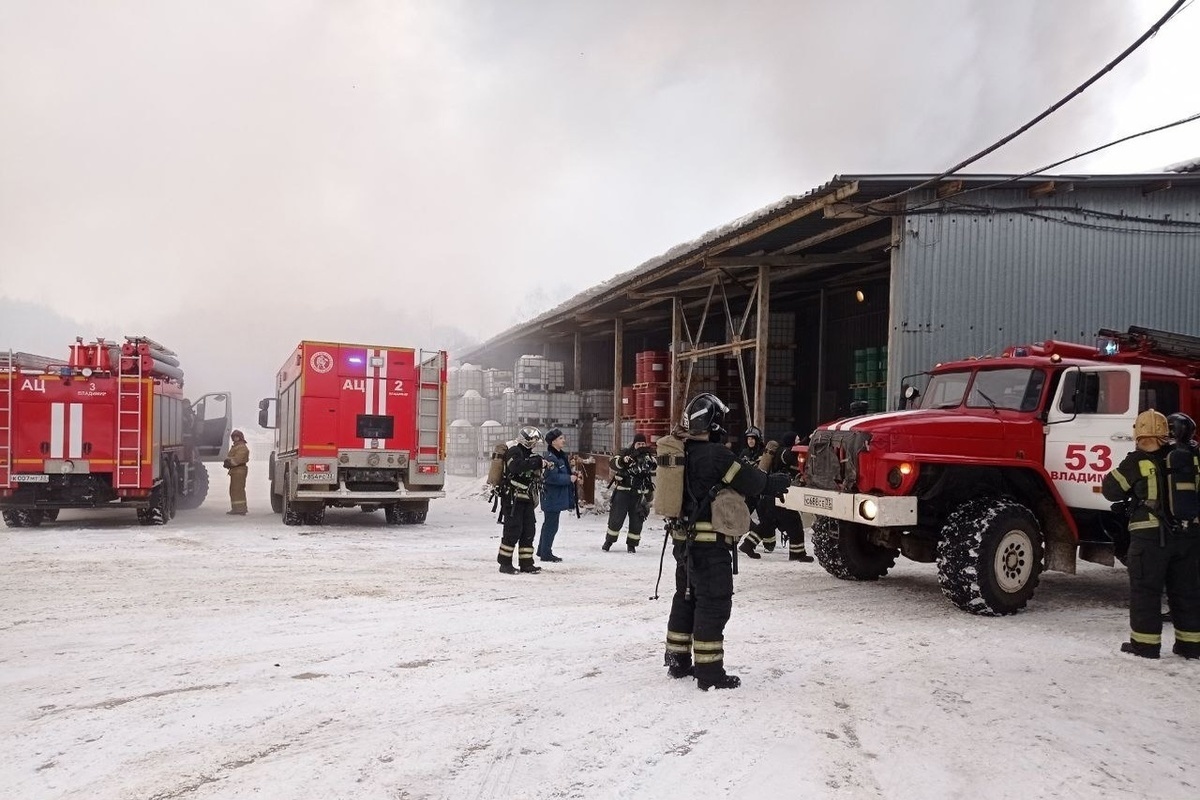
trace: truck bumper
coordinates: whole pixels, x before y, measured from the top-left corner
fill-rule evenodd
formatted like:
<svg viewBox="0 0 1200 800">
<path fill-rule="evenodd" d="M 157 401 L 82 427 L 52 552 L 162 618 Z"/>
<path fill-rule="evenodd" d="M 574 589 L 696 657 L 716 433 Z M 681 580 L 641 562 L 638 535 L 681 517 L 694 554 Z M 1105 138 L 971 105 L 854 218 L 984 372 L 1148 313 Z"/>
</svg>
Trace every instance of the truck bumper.
<svg viewBox="0 0 1200 800">
<path fill-rule="evenodd" d="M 445 492 L 440 490 L 420 491 L 350 491 L 343 486 L 333 490 L 310 490 L 300 489 L 295 492 L 295 499 L 299 501 L 317 500 L 346 502 L 344 501 L 376 503 L 414 500 L 435 499 L 445 497 Z"/>
<path fill-rule="evenodd" d="M 878 527 L 902 527 L 915 525 L 917 521 L 917 498 L 909 496 L 890 496 L 884 497 L 866 494 L 837 492 L 806 487 L 792 487 L 786 493 L 781 505 L 795 511 Z"/>
</svg>

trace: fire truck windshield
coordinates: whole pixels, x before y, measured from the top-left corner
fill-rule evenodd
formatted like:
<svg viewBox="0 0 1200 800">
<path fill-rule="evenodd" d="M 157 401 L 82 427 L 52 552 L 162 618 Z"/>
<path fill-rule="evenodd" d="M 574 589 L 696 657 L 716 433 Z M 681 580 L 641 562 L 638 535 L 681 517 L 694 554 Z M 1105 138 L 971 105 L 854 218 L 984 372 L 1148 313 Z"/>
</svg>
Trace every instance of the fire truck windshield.
<svg viewBox="0 0 1200 800">
<path fill-rule="evenodd" d="M 1038 409 L 1046 377 L 1045 373 L 1039 370 L 1026 368 L 1003 368 L 941 373 L 932 378 L 922 399 L 921 408 L 954 408 L 962 404 L 965 397 L 967 407 L 1011 410 L 1029 412 Z"/>
</svg>

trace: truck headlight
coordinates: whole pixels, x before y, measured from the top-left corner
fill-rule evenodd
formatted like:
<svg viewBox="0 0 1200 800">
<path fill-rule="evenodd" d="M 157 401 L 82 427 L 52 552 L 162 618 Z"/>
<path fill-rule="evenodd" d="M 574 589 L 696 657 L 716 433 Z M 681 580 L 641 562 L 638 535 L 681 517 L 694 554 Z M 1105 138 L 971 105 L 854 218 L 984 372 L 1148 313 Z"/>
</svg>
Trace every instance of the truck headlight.
<svg viewBox="0 0 1200 800">
<path fill-rule="evenodd" d="M 875 520 L 878 510 L 877 503 L 872 499 L 869 498 L 862 501 L 859 506 L 859 513 L 862 518 L 869 520 Z"/>
</svg>

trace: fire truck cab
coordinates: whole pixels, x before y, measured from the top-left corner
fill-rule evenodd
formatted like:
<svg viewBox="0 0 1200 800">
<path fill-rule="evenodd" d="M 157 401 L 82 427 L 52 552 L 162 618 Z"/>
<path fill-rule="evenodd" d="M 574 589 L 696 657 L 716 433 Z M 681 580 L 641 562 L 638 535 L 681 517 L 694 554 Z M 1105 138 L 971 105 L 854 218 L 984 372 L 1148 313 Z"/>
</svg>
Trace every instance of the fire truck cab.
<svg viewBox="0 0 1200 800">
<path fill-rule="evenodd" d="M 130 335 L 123 344 L 101 339 L 88 343 L 77 337 L 66 360 L 21 353 L 0 354 L 0 511 L 8 527 L 33 527 L 56 520 L 61 508 L 134 507 L 142 525 L 167 524 L 178 509 L 197 509 L 208 492 L 208 474 L 202 461 L 223 461 L 227 452 L 231 418 L 229 393 L 209 393 L 193 403 L 184 398 L 182 368 L 174 353 L 150 339 Z"/>
<path fill-rule="evenodd" d="M 1044 569 L 1074 573 L 1077 558 L 1107 565 L 1123 559 L 1129 544 L 1123 507 L 1114 507 L 1099 491 L 1103 477 L 1133 449 L 1132 423 L 1141 410 L 1200 415 L 1200 338 L 1132 326 L 1127 332 L 1101 330 L 1096 345 L 1051 341 L 1010 347 L 1000 355 L 939 364 L 927 373 L 923 393 L 909 386 L 907 407 L 897 411 L 847 418 L 820 426 L 811 436 L 804 465 L 803 485 L 789 490 L 783 505 L 816 515 L 812 536 L 817 561 L 836 578 L 872 581 L 887 574 L 900 554 L 915 561 L 936 562 L 941 591 L 957 607 L 974 614 L 1003 615 L 1021 610 L 1031 598 Z"/>
<path fill-rule="evenodd" d="M 271 507 L 287 525 L 321 525 L 327 507 L 357 507 L 367 512 L 383 509 L 388 524 L 419 524 L 426 520 L 430 500 L 444 496 L 445 460 L 446 352 L 357 344 L 301 341 L 277 373 L 276 395 L 259 403 L 259 425 L 275 429 L 275 445 L 269 461 Z"/>
</svg>

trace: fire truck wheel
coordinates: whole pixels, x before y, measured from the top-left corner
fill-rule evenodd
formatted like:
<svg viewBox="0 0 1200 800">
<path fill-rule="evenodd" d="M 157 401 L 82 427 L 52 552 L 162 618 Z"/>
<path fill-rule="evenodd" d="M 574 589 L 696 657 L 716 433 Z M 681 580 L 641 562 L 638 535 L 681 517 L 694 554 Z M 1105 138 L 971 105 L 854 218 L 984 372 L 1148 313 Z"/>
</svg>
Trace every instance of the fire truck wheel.
<svg viewBox="0 0 1200 800">
<path fill-rule="evenodd" d="M 885 576 L 894 565 L 899 553 L 897 549 L 878 545 L 869 541 L 870 527 L 859 524 L 818 516 L 813 524 L 812 535 L 814 554 L 821 565 L 827 572 L 835 577 L 846 580 L 870 581 Z"/>
<path fill-rule="evenodd" d="M 324 524 L 325 518 L 325 507 L 322 505 L 315 510 L 308 511 L 303 515 L 306 525 L 313 526 L 319 526 Z"/>
<path fill-rule="evenodd" d="M 195 459 L 190 466 L 190 471 L 193 477 L 192 484 L 189 492 L 177 494 L 176 505 L 177 510 L 193 510 L 200 507 L 206 498 L 210 484 L 209 474 L 203 462 Z"/>
<path fill-rule="evenodd" d="M 960 609 L 979 615 L 998 616 L 1012 614 L 1024 608 L 1036 589 L 1043 566 L 1043 538 L 1037 518 L 1029 508 L 1011 497 L 984 497 L 968 500 L 950 513 L 942 527 L 938 548 L 938 578 L 943 594 Z"/>
<path fill-rule="evenodd" d="M 16 528 L 25 527 L 36 527 L 40 526 L 45 517 L 44 516 L 45 512 L 41 510 L 5 510 L 2 516 L 7 526 Z"/>
<path fill-rule="evenodd" d="M 270 477 L 269 490 L 270 506 L 274 514 L 283 514 L 283 498 L 281 494 L 277 493 L 275 477 L 276 464 L 274 451 L 269 458 L 268 473 Z"/>
<path fill-rule="evenodd" d="M 60 509 L 46 509 L 42 511 L 43 521 L 50 522 L 56 522 L 59 516 Z"/>
<path fill-rule="evenodd" d="M 397 525 L 402 524 L 401 508 L 398 503 L 384 506 L 385 519 L 386 525 Z"/>
<path fill-rule="evenodd" d="M 303 512 L 296 508 L 296 504 L 290 499 L 290 485 L 291 475 L 285 472 L 283 483 L 283 491 L 280 500 L 282 519 L 284 524 L 288 526 L 297 526 L 306 524 L 305 515 Z"/>
<path fill-rule="evenodd" d="M 163 467 L 166 478 L 163 487 L 165 498 L 165 510 L 167 520 L 174 519 L 177 513 L 179 480 L 176 462 L 172 459 L 164 462 Z"/>
<path fill-rule="evenodd" d="M 167 488 L 165 482 L 151 490 L 149 505 L 137 508 L 137 515 L 139 523 L 144 526 L 155 525 L 165 525 L 169 520 L 169 512 L 167 496 Z"/>
</svg>

